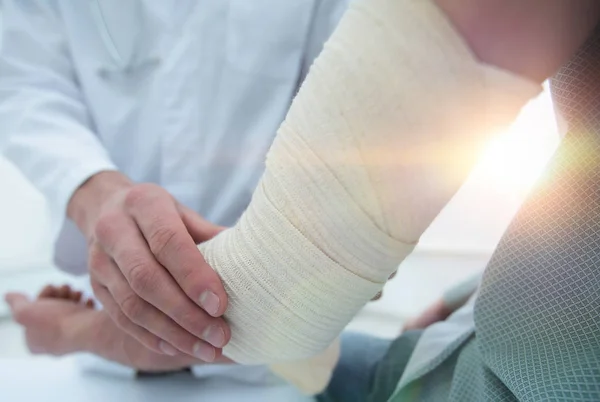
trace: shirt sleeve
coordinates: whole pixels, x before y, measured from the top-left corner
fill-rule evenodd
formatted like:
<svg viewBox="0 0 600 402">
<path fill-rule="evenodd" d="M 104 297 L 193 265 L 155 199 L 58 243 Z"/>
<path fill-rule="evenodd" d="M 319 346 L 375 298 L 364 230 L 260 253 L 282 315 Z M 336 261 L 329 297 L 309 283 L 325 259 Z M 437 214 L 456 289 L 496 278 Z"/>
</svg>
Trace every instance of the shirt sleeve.
<svg viewBox="0 0 600 402">
<path fill-rule="evenodd" d="M 79 87 L 59 14 L 52 0 L 3 0 L 2 14 L 4 30 L 0 52 L 0 148 L 8 160 L 12 161 L 45 197 L 50 211 L 53 236 L 57 235 L 65 223 L 67 203 L 74 192 L 84 181 L 100 171 L 116 169 L 108 154 L 93 131 L 92 123 Z"/>
</svg>

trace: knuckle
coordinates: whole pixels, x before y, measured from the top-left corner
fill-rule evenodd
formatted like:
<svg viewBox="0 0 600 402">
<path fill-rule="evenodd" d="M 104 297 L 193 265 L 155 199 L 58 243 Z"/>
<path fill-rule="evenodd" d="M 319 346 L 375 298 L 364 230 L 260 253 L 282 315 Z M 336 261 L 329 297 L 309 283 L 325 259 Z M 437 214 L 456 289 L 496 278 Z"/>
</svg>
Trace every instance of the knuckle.
<svg viewBox="0 0 600 402">
<path fill-rule="evenodd" d="M 133 187 L 126 193 L 124 201 L 126 207 L 130 208 L 134 208 L 142 202 L 147 196 L 147 190 L 148 192 L 147 186 L 141 184 Z"/>
<path fill-rule="evenodd" d="M 198 285 L 204 285 L 209 281 L 205 280 L 200 280 L 203 278 L 198 275 L 199 274 L 198 270 L 195 270 L 187 268 L 182 268 L 177 274 L 176 280 L 183 288 L 187 293 L 187 285 L 197 286 Z"/>
<path fill-rule="evenodd" d="M 196 327 L 203 327 L 207 324 L 199 317 L 199 313 L 187 308 L 175 313 L 173 319 L 178 323 L 185 328 Z"/>
<path fill-rule="evenodd" d="M 155 197 L 159 192 L 160 187 L 154 184 L 150 183 L 144 183 L 133 186 L 126 194 L 124 201 L 126 208 L 134 208 L 145 202 L 149 199 Z"/>
<path fill-rule="evenodd" d="M 152 233 L 149 239 L 150 247 L 154 255 L 161 259 L 168 250 L 172 250 L 173 252 L 180 251 L 182 247 L 182 243 L 176 231 L 169 227 L 164 225 L 160 225 Z"/>
<path fill-rule="evenodd" d="M 113 319 L 119 328 L 127 332 L 130 331 L 132 324 L 131 320 L 124 314 L 120 312 L 115 312 L 117 313 L 113 314 Z"/>
<path fill-rule="evenodd" d="M 126 321 L 129 322 L 129 320 L 134 321 L 141 316 L 144 309 L 144 305 L 142 300 L 136 295 L 132 293 L 130 293 L 121 301 L 120 306 L 122 311 L 128 320 Z"/>
<path fill-rule="evenodd" d="M 101 216 L 100 217 L 95 224 L 93 232 L 96 239 L 102 243 L 106 243 L 110 241 L 114 233 L 115 222 L 117 222 L 119 218 L 115 212 L 109 212 L 111 213 L 106 213 Z"/>
<path fill-rule="evenodd" d="M 175 323 L 165 321 L 159 326 L 157 334 L 163 339 L 170 343 L 171 345 L 178 346 L 186 345 L 188 343 L 186 338 L 185 331 L 181 328 Z M 191 350 L 191 347 L 188 349 Z"/>
<path fill-rule="evenodd" d="M 189 308 L 187 308 L 180 311 L 173 313 L 173 320 L 180 326 L 187 331 L 195 335 L 199 335 L 211 324 L 217 321 L 211 319 L 205 315 L 203 311 L 196 310 Z"/>
<path fill-rule="evenodd" d="M 88 263 L 90 268 L 96 271 L 101 271 L 104 266 L 105 266 L 107 261 L 107 256 L 100 248 L 92 246 L 90 249 L 88 257 Z"/>
<path fill-rule="evenodd" d="M 129 265 L 128 272 L 128 279 L 131 287 L 137 294 L 148 292 L 155 288 L 156 288 L 156 276 L 144 261 L 139 259 L 137 259 L 132 261 Z"/>
</svg>

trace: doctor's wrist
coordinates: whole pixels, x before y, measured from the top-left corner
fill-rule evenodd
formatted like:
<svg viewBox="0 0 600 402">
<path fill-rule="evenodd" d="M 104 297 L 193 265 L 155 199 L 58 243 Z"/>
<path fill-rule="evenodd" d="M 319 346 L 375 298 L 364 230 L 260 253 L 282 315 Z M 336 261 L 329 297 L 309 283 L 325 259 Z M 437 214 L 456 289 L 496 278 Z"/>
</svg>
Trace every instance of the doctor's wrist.
<svg viewBox="0 0 600 402">
<path fill-rule="evenodd" d="M 115 193 L 124 189 L 132 187 L 134 184 L 129 178 L 122 173 L 117 171 L 102 171 L 92 176 L 83 183 L 74 193 L 70 199 L 67 208 L 67 216 L 74 222 L 87 238 L 95 221 L 101 210 L 104 203 L 112 197 Z"/>
</svg>

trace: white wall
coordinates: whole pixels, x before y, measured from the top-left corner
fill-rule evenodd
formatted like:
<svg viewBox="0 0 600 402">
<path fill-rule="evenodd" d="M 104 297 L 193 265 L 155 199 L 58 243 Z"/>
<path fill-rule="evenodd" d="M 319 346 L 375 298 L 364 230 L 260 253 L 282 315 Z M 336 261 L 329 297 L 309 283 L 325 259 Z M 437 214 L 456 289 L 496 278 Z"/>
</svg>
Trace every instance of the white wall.
<svg viewBox="0 0 600 402">
<path fill-rule="evenodd" d="M 0 275 L 3 271 L 30 268 L 37 266 L 48 264 L 50 257 L 51 246 L 49 241 L 48 218 L 43 197 L 30 185 L 14 166 L 5 159 L 0 157 L 0 215 Z"/>
<path fill-rule="evenodd" d="M 0 275 L 9 270 L 24 269 L 47 264 L 50 258 L 50 245 L 48 241 L 48 218 L 46 214 L 44 201 L 40 194 L 25 180 L 15 167 L 0 155 Z M 2 17 L 0 8 L 0 44 L 2 39 Z"/>
<path fill-rule="evenodd" d="M 48 283 L 60 283 L 66 279 L 50 266 L 50 257 L 51 246 L 48 240 L 48 219 L 45 209 L 45 203 L 42 197 L 22 176 L 13 165 L 0 156 L 0 319 L 7 314 L 7 307 L 2 301 L 1 297 L 6 291 L 19 290 L 31 293 Z M 0 7 L 0 44 L 2 39 L 2 16 Z"/>
</svg>

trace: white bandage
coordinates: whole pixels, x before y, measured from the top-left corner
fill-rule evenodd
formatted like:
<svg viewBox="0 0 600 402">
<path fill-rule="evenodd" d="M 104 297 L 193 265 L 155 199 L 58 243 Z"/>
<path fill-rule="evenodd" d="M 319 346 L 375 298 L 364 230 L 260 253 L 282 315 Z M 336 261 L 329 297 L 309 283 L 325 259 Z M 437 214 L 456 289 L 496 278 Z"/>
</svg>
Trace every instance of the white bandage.
<svg viewBox="0 0 600 402">
<path fill-rule="evenodd" d="M 523 105 L 541 90 L 541 86 L 477 61 L 459 34 L 431 0 L 367 0 L 354 2 L 316 61 L 296 97 L 268 155 L 265 172 L 249 206 L 237 224 L 199 247 L 210 265 L 220 274 L 230 299 L 226 315 L 233 335 L 223 354 L 240 363 L 271 363 L 307 358 L 325 350 L 359 310 L 382 288 L 389 276 L 412 249 L 429 224 L 458 189 L 478 155 L 479 146 L 494 130 L 511 122 Z"/>
<path fill-rule="evenodd" d="M 337 338 L 326 350 L 315 356 L 305 359 L 269 365 L 269 367 L 273 373 L 286 380 L 306 395 L 315 395 L 320 393 L 325 389 L 329 382 L 339 358 L 341 349 L 341 342 Z"/>
</svg>

